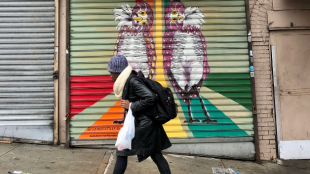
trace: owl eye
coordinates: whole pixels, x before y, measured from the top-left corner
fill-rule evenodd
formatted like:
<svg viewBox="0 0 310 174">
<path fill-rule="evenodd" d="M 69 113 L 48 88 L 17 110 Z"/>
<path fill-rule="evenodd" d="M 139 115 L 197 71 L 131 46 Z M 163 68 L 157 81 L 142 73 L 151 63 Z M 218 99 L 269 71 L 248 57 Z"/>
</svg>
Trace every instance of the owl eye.
<svg viewBox="0 0 310 174">
<path fill-rule="evenodd" d="M 172 12 L 172 15 L 176 15 L 177 13 L 176 9 L 175 11 L 174 9 Z"/>
<path fill-rule="evenodd" d="M 146 12 L 145 11 L 141 11 L 140 14 L 141 16 L 145 16 L 146 14 Z"/>
<path fill-rule="evenodd" d="M 146 22 L 145 20 L 141 22 L 142 27 L 143 26 L 146 26 L 147 24 L 147 20 Z"/>
<path fill-rule="evenodd" d="M 173 17 L 171 21 L 174 22 L 178 21 L 177 20 L 177 17 Z"/>
</svg>

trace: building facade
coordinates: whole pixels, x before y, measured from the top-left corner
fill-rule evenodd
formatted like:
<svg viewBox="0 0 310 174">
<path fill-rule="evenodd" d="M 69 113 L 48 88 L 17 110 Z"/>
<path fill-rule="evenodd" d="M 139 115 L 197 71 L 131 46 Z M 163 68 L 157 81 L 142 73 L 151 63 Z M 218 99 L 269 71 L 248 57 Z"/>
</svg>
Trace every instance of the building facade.
<svg viewBox="0 0 310 174">
<path fill-rule="evenodd" d="M 307 77 L 309 65 L 308 59 L 309 53 L 308 49 L 309 47 L 309 16 L 310 2 L 301 0 L 296 1 L 284 0 L 285 1 L 275 0 L 266 1 L 260 0 L 250 0 L 251 25 L 253 52 L 255 70 L 257 109 L 259 142 L 261 159 L 266 160 L 270 160 L 275 158 L 288 159 L 309 159 L 310 155 L 305 149 L 309 149 L 308 125 L 309 123 L 309 85 Z"/>
<path fill-rule="evenodd" d="M 75 147 L 113 147 L 118 132 L 122 125 L 123 112 L 119 105 L 119 101 L 113 94 L 112 86 L 107 69 L 107 63 L 114 54 L 124 54 L 134 69 L 143 71 L 145 75 L 172 89 L 179 107 L 178 117 L 163 126 L 174 145 L 167 152 L 253 160 L 294 159 L 308 159 L 310 155 L 305 149 L 309 148 L 308 136 L 309 110 L 309 70 L 309 41 L 308 36 L 310 3 L 304 0 L 284 0 L 194 1 L 147 0 L 118 1 L 112 2 L 104 0 L 75 0 L 67 1 L 50 1 L 55 4 L 54 25 L 60 27 L 55 30 L 54 57 L 54 90 L 54 118 L 49 123 L 52 134 L 48 143 L 62 143 Z M 7 130 L 15 117 L 7 113 L 17 110 L 3 105 L 4 111 L 0 112 L 0 131 Z M 4 134 L 1 139 L 23 140 L 42 143 L 38 137 L 24 138 L 25 134 Z M 3 47 L 4 52 L 0 53 L 5 70 L 9 56 Z M 3 97 L 7 91 L 6 82 L 0 83 L 0 89 Z M 19 89 L 25 96 L 30 88 L 22 85 Z M 25 130 L 35 129 L 35 125 L 30 125 Z M 39 102 L 35 107 L 48 106 Z M 2 101 L 11 101 L 11 97 L 5 97 Z M 10 9 L 15 5 L 5 2 Z M 27 107 L 17 102 L 11 102 L 22 107 Z M 50 89 L 42 86 L 39 91 Z M 22 120 L 27 118 L 24 111 Z M 38 112 L 41 108 L 32 108 Z M 32 63 L 23 59 L 21 62 Z M 59 85 L 57 77 L 59 72 Z M 7 25 L 4 20 L 3 25 Z M 13 24 L 9 27 L 14 28 Z"/>
</svg>

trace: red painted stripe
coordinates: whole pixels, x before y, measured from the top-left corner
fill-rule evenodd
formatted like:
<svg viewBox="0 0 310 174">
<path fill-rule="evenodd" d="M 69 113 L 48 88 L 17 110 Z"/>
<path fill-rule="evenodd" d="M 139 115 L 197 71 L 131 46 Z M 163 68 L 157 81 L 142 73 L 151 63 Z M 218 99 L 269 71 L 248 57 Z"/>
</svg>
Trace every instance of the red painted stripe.
<svg viewBox="0 0 310 174">
<path fill-rule="evenodd" d="M 70 84 L 70 88 L 113 88 L 114 82 L 96 83 L 90 82 L 92 83 L 72 83 Z"/>
<path fill-rule="evenodd" d="M 114 91 L 110 88 L 111 89 L 71 89 L 70 92 L 71 95 L 106 95 L 111 93 L 112 92 Z"/>
<path fill-rule="evenodd" d="M 71 118 L 77 114 L 78 114 L 87 108 L 91 107 L 91 106 L 113 92 L 113 87 L 114 83 L 111 80 L 110 76 L 74 76 L 70 78 L 71 83 L 70 84 L 71 91 L 70 89 L 70 97 L 71 105 L 70 103 L 71 108 L 70 111 L 71 115 L 70 116 Z M 95 89 L 88 89 L 90 88 L 97 88 Z M 85 89 L 80 89 L 83 88 Z"/>
<path fill-rule="evenodd" d="M 85 101 L 98 101 L 105 97 L 107 95 L 96 95 L 92 96 L 70 96 L 70 100 L 71 102 L 76 101 L 84 102 Z"/>
<path fill-rule="evenodd" d="M 70 112 L 72 115 L 70 116 L 73 116 L 69 118 L 71 118 L 77 114 L 82 112 L 82 111 L 86 109 L 87 108 L 83 108 L 75 109 L 70 108 Z"/>
<path fill-rule="evenodd" d="M 70 80 L 71 83 L 78 82 L 112 82 L 112 80 L 110 76 L 73 76 L 75 77 L 71 77 Z"/>
<path fill-rule="evenodd" d="M 71 108 L 86 108 L 90 106 L 90 104 L 91 106 L 93 102 L 89 102 L 87 101 L 85 102 L 71 102 Z M 114 105 L 116 106 L 111 106 L 114 107 L 120 107 L 120 105 Z M 107 101 L 104 103 L 108 103 L 111 101 Z"/>
</svg>

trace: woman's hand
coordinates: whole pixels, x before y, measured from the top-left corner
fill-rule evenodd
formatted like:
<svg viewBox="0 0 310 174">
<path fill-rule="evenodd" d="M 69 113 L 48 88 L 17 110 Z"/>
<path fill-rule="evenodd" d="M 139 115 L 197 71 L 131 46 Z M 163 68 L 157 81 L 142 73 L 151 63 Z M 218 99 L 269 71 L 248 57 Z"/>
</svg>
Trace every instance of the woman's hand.
<svg viewBox="0 0 310 174">
<path fill-rule="evenodd" d="M 129 100 L 121 100 L 121 107 L 127 109 L 129 108 L 129 104 L 130 104 Z"/>
</svg>

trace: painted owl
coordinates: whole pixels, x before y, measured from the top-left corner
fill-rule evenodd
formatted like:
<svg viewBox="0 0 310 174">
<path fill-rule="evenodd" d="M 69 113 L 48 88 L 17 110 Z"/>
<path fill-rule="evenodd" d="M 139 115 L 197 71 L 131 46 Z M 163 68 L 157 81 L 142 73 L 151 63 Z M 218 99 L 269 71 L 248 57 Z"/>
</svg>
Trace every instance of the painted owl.
<svg viewBox="0 0 310 174">
<path fill-rule="evenodd" d="M 164 17 L 166 26 L 168 30 L 165 34 L 163 40 L 163 52 L 164 60 L 163 64 L 165 73 L 168 75 L 170 81 L 179 97 L 183 100 L 184 103 L 188 104 L 188 109 L 189 121 L 184 121 L 191 123 L 196 122 L 200 122 L 200 120 L 194 120 L 192 116 L 190 105 L 193 97 L 198 97 L 202 108 L 207 119 L 201 122 L 218 122 L 215 120 L 211 120 L 207 112 L 203 101 L 200 96 L 200 88 L 203 82 L 210 70 L 207 60 L 206 44 L 203 36 L 200 30 L 204 22 L 204 14 L 200 11 L 198 7 L 189 7 L 185 9 L 183 3 L 179 2 L 170 2 L 166 8 Z"/>
<path fill-rule="evenodd" d="M 137 3 L 132 9 L 128 4 L 121 5 L 122 9 L 114 9 L 115 21 L 119 21 L 119 22 L 116 28 L 120 30 L 117 41 L 114 54 L 120 54 L 126 57 L 129 63 L 132 67 L 137 72 L 141 70 L 146 77 L 153 78 L 155 71 L 156 55 L 154 42 L 150 30 L 153 24 L 153 12 L 150 5 L 144 2 Z"/>
</svg>

